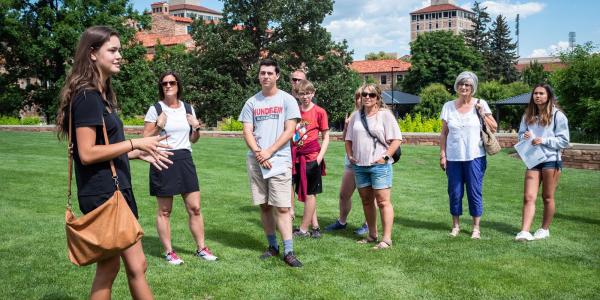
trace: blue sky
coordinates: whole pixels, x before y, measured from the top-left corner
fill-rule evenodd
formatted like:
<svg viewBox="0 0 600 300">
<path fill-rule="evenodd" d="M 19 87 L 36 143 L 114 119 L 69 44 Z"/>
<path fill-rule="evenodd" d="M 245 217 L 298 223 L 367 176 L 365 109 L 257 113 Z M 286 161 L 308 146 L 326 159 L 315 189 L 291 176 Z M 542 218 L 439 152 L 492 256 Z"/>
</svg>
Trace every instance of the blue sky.
<svg viewBox="0 0 600 300">
<path fill-rule="evenodd" d="M 570 31 L 576 31 L 576 43 L 592 42 L 600 47 L 600 1 L 584 0 L 536 0 L 532 1 L 498 0 L 494 1 L 482 1 L 483 6 L 487 6 L 493 18 L 499 14 L 503 14 L 511 27 L 511 33 L 514 33 L 516 13 L 520 13 L 520 57 L 548 56 L 568 46 L 568 35 Z M 324 25 L 336 40 L 340 41 L 346 39 L 354 52 L 354 59 L 363 60 L 366 53 L 382 51 L 398 53 L 402 55 L 410 53 L 410 39 L 409 16 L 410 12 L 429 5 L 430 1 L 426 0 L 337 0 L 334 5 L 334 13 L 325 19 Z M 217 0 L 199 0 L 200 5 L 221 11 L 223 6 L 222 2 Z M 151 3 L 158 1 L 133 0 L 134 8 L 138 10 L 149 9 Z M 472 6 L 473 1 L 455 0 L 456 5 L 467 8 Z"/>
</svg>

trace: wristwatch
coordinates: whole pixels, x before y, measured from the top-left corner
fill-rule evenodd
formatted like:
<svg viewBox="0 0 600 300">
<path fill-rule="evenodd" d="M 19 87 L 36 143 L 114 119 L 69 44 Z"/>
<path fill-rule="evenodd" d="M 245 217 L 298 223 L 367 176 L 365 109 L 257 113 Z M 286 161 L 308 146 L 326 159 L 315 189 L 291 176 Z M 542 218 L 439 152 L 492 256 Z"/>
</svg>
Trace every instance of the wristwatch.
<svg viewBox="0 0 600 300">
<path fill-rule="evenodd" d="M 390 157 L 389 155 L 385 154 L 383 157 L 383 158 L 386 162 L 389 161 Z"/>
</svg>

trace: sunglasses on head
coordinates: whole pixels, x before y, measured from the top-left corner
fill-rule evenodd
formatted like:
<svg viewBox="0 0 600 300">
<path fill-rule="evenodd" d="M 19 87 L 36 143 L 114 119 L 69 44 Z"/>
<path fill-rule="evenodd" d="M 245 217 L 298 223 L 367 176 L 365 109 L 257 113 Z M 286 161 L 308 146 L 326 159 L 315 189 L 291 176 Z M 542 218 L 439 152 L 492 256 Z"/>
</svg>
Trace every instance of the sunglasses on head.
<svg viewBox="0 0 600 300">
<path fill-rule="evenodd" d="M 177 81 L 165 81 L 161 82 L 161 85 L 164 87 L 171 86 L 175 86 L 177 83 Z"/>
<path fill-rule="evenodd" d="M 296 78 L 292 78 L 293 83 L 294 82 L 298 82 L 304 79 Z"/>
<path fill-rule="evenodd" d="M 363 97 L 367 97 L 367 96 L 371 98 L 376 98 L 377 96 L 377 94 L 375 93 L 370 93 L 362 92 L 361 95 Z"/>
</svg>

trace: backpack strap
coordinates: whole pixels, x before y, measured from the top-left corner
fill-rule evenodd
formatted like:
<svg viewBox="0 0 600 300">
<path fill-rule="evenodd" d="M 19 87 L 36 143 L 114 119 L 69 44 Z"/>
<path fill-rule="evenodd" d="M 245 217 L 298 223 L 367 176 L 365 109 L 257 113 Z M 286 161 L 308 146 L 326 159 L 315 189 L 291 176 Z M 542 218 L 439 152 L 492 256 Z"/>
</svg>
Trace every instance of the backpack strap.
<svg viewBox="0 0 600 300">
<path fill-rule="evenodd" d="M 187 115 L 188 114 L 194 115 L 191 104 L 182 101 L 183 104 Z M 153 105 L 156 111 L 157 115 L 157 118 L 162 112 L 162 107 L 159 102 L 157 102 Z M 191 125 L 190 126 L 190 130 L 189 134 L 191 135 L 193 133 L 193 129 Z"/>
<path fill-rule="evenodd" d="M 153 105 L 156 111 L 157 115 L 157 118 L 162 112 L 162 107 L 159 102 L 157 102 Z"/>
</svg>

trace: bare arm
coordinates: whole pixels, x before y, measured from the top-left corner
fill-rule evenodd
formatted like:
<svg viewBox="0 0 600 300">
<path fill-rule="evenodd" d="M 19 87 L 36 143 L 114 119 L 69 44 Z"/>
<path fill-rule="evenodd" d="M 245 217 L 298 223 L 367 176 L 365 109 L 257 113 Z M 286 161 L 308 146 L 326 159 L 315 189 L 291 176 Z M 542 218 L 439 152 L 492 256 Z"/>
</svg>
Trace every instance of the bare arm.
<svg viewBox="0 0 600 300">
<path fill-rule="evenodd" d="M 159 147 L 165 148 L 169 148 L 169 146 L 159 144 L 159 142 L 167 137 L 166 136 L 162 137 L 150 137 L 126 140 L 118 143 L 106 145 L 96 145 L 96 127 L 78 127 L 76 130 L 78 152 L 83 165 L 87 165 L 110 160 L 119 156 L 137 149 L 142 150 L 153 156 L 158 161 L 161 155 L 158 150 Z M 141 155 L 135 152 L 131 154 L 132 158 L 137 158 Z"/>
<path fill-rule="evenodd" d="M 493 114 L 483 114 L 484 118 L 483 119 L 486 125 L 491 131 L 493 133 L 495 133 L 497 129 L 497 123 L 492 115 Z"/>
<path fill-rule="evenodd" d="M 440 134 L 440 143 L 439 141 L 440 147 L 440 166 L 442 170 L 446 170 L 446 163 L 447 165 L 446 156 L 446 142 L 448 134 L 449 131 L 447 122 L 444 120 L 442 120 L 442 130 Z"/>
<path fill-rule="evenodd" d="M 355 158 L 353 156 L 352 145 L 352 141 L 348 140 L 345 141 L 345 146 L 346 154 L 350 162 L 354 164 L 357 162 Z"/>
<path fill-rule="evenodd" d="M 319 164 L 321 163 L 328 148 L 328 147 L 330 140 L 329 130 L 325 130 L 321 132 L 322 140 L 321 149 L 318 155 L 317 156 L 317 163 Z"/>
</svg>

